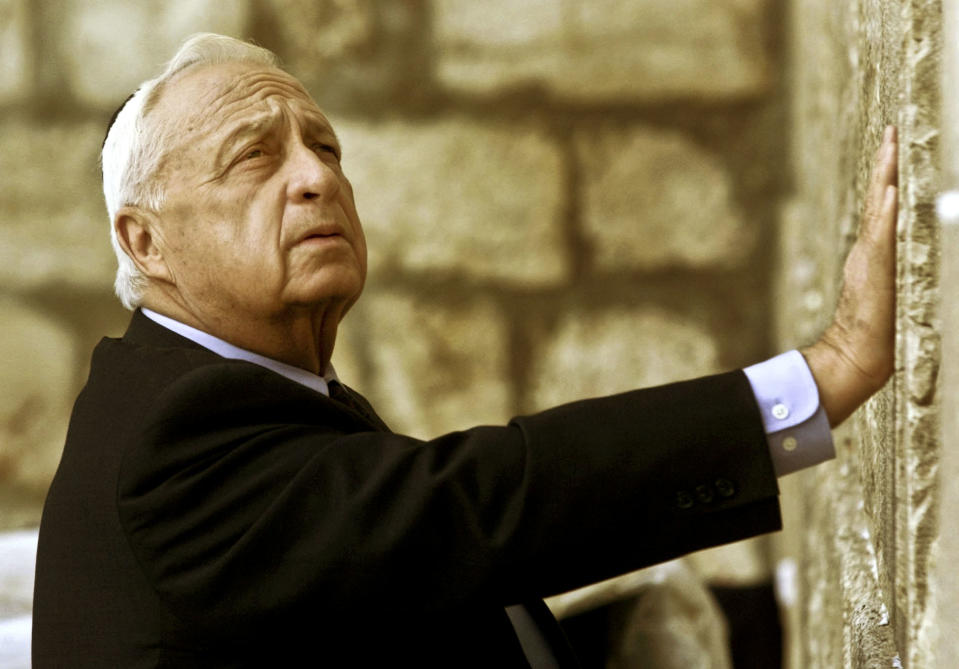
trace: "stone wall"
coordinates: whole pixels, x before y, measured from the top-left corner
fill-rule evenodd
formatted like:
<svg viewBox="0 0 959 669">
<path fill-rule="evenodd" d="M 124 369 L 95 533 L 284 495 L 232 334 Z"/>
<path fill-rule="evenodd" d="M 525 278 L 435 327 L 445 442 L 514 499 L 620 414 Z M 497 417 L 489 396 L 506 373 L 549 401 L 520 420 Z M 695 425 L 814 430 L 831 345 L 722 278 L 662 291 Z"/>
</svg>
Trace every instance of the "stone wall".
<svg viewBox="0 0 959 669">
<path fill-rule="evenodd" d="M 815 336 L 833 297 L 841 252 L 851 238 L 869 154 L 886 120 L 903 125 L 903 161 L 916 176 L 904 190 L 904 282 L 902 360 L 895 384 L 861 416 L 881 429 L 848 432 L 857 454 L 793 482 L 793 502 L 821 493 L 822 503 L 791 511 L 794 528 L 819 518 L 804 540 L 787 535 L 783 554 L 799 557 L 806 588 L 805 611 L 830 613 L 821 627 L 805 627 L 808 666 L 834 666 L 851 633 L 880 638 L 904 652 L 922 628 L 922 593 L 909 589 L 928 552 L 904 541 L 908 531 L 929 538 L 922 490 L 902 489 L 908 504 L 893 504 L 892 482 L 928 466 L 916 441 L 935 417 L 935 370 L 923 367 L 934 347 L 935 285 L 933 242 L 928 177 L 936 147 L 930 90 L 917 73 L 934 66 L 922 48 L 935 43 L 932 2 L 793 2 L 774 0 L 486 0 L 139 0 L 0 0 L 0 380 L 0 528 L 33 527 L 59 454 L 70 406 L 85 377 L 89 352 L 101 336 L 121 334 L 129 316 L 110 294 L 114 265 L 98 183 L 97 154 L 108 117 L 140 80 L 152 75 L 186 35 L 205 29 L 250 38 L 276 51 L 328 112 L 344 141 L 346 172 L 351 176 L 369 240 L 371 273 L 365 296 L 344 323 L 334 361 L 342 377 L 366 393 L 395 429 L 424 437 L 569 400 L 738 367 Z M 697 556 L 688 563 L 712 582 L 751 583 L 769 576 L 772 559 L 765 539 Z M 860 612 L 831 586 L 868 573 L 869 606 Z M 827 525 L 845 508 L 862 532 L 839 536 Z M 852 547 L 849 561 L 810 558 Z M 792 35 L 792 72 L 786 77 L 786 34 Z M 886 602 L 891 625 L 871 627 Z M 854 611 L 861 616 L 845 627 L 836 622 Z"/>
<path fill-rule="evenodd" d="M 793 620 L 801 631 L 792 657 L 797 667 L 939 667 L 933 637 L 938 625 L 933 605 L 931 574 L 940 513 L 936 473 L 939 459 L 940 339 L 939 227 L 933 211 L 939 176 L 941 7 L 939 0 L 856 1 L 807 0 L 793 3 L 789 18 L 791 83 L 793 195 L 784 208 L 780 246 L 784 272 L 778 273 L 778 341 L 785 347 L 822 328 L 836 296 L 842 259 L 855 234 L 872 157 L 885 123 L 897 123 L 900 135 L 899 299 L 896 373 L 891 383 L 836 434 L 838 461 L 784 481 L 783 494 L 787 505 L 787 551 L 800 557 L 801 604 Z"/>
<path fill-rule="evenodd" d="M 943 334 L 959 331 L 959 88 L 959 1 L 943 0 L 943 102 L 941 164 L 943 194 L 938 201 L 941 224 L 941 295 L 942 305 L 941 326 Z M 941 402 L 942 420 L 942 447 L 938 466 L 939 498 L 940 510 L 959 509 L 959 487 L 954 484 L 959 478 L 959 451 L 953 446 L 959 439 L 959 338 L 946 336 L 942 340 Z M 959 556 L 959 534 L 956 530 L 954 515 L 941 511 L 929 591 L 933 599 L 935 620 L 950 621 L 959 619 L 959 574 L 954 557 Z M 950 624 L 937 624 L 933 641 L 936 662 L 941 666 L 959 666 L 959 643 Z"/>
</svg>

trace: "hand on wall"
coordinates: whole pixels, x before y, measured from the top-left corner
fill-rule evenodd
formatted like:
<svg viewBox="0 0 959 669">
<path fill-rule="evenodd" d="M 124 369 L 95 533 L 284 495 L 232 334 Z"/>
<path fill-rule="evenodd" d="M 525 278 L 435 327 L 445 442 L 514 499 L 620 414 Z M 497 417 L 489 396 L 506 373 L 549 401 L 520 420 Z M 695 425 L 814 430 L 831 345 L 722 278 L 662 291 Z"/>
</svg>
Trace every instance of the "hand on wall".
<svg viewBox="0 0 959 669">
<path fill-rule="evenodd" d="M 894 364 L 897 190 L 897 140 L 895 127 L 888 126 L 877 154 L 867 194 L 858 238 L 850 251 L 844 267 L 842 288 L 833 321 L 816 343 L 802 351 L 819 387 L 820 400 L 832 427 L 842 422 L 861 404 L 884 385 L 892 373 Z"/>
</svg>

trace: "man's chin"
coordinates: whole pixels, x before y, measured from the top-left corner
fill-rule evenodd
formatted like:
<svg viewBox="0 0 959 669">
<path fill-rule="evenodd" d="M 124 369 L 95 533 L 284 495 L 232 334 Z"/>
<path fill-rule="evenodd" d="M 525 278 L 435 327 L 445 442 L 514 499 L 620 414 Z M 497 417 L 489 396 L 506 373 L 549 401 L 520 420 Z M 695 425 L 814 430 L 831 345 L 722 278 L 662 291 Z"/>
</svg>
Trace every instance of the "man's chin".
<svg viewBox="0 0 959 669">
<path fill-rule="evenodd" d="M 340 275 L 335 277 L 326 277 L 326 280 L 311 282 L 298 290 L 289 292 L 286 300 L 288 304 L 308 308 L 318 306 L 323 306 L 327 308 L 334 306 L 339 309 L 345 314 L 359 298 L 364 286 L 364 278 L 358 274 L 351 276 Z"/>
</svg>

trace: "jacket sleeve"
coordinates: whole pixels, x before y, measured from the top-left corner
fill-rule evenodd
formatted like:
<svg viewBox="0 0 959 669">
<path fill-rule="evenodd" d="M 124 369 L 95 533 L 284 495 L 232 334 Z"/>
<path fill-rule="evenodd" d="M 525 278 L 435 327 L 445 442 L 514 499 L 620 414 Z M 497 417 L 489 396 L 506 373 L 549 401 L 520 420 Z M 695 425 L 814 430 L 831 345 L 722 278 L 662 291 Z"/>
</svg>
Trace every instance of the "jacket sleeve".
<svg viewBox="0 0 959 669">
<path fill-rule="evenodd" d="M 241 635 L 264 623 L 307 612 L 313 619 L 431 614 L 479 601 L 510 604 L 532 596 L 546 596 L 701 548 L 779 528 L 778 492 L 758 411 L 744 375 L 739 372 L 570 404 L 496 427 L 478 427 L 425 442 L 372 429 L 331 401 L 254 365 L 227 363 L 205 366 L 184 376 L 161 393 L 123 460 L 117 487 L 118 513 L 133 551 L 155 589 L 177 615 L 202 629 L 228 628 Z"/>
</svg>

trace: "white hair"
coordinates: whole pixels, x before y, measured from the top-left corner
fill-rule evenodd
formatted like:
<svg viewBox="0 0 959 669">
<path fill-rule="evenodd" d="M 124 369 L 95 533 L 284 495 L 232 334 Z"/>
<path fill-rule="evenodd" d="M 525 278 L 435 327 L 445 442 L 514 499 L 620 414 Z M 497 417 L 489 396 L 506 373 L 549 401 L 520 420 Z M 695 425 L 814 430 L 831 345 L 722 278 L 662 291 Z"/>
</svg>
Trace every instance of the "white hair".
<svg viewBox="0 0 959 669">
<path fill-rule="evenodd" d="M 169 148 L 169 137 L 158 124 L 148 119 L 148 114 L 155 106 L 165 85 L 183 71 L 194 66 L 241 62 L 279 68 L 279 59 L 271 51 L 231 37 L 209 33 L 199 33 L 187 39 L 166 66 L 165 70 L 157 77 L 144 82 L 117 112 L 104 140 L 101 157 L 104 196 L 110 221 L 111 240 L 118 264 L 114 290 L 125 307 L 132 310 L 141 304 L 146 279 L 118 242 L 114 221 L 118 210 L 123 206 L 134 205 L 158 212 L 164 201 L 164 185 L 158 174 L 160 166 Z"/>
</svg>

